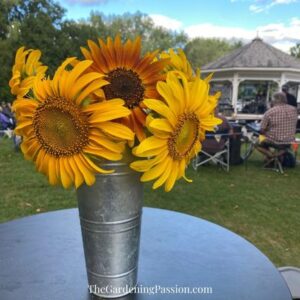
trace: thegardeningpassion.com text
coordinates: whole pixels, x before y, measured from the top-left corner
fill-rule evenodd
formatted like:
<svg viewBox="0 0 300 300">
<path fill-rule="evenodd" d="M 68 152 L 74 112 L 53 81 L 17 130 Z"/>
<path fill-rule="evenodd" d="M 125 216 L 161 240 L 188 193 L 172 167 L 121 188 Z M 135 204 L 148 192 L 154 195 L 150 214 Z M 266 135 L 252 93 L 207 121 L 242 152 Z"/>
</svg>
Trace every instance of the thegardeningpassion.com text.
<svg viewBox="0 0 300 300">
<path fill-rule="evenodd" d="M 88 288 L 91 293 L 99 295 L 123 295 L 131 293 L 152 295 L 157 294 L 213 294 L 213 287 L 189 287 L 174 285 L 176 286 L 162 286 L 158 285 L 148 286 L 144 286 L 140 284 L 139 286 L 133 287 L 128 286 L 128 285 L 120 287 L 115 287 L 110 285 L 106 286 L 100 287 L 96 285 L 89 285 Z"/>
</svg>

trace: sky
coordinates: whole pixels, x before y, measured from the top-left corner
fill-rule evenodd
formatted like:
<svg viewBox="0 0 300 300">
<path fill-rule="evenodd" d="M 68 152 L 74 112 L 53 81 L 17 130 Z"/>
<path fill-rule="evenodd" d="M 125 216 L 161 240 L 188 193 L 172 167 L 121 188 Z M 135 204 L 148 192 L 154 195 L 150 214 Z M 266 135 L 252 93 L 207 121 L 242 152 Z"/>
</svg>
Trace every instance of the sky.
<svg viewBox="0 0 300 300">
<path fill-rule="evenodd" d="M 263 40 L 284 51 L 289 52 L 289 48 L 300 42 L 300 0 L 191 0 L 57 0 L 67 11 L 66 18 L 75 20 L 88 18 L 91 10 L 102 12 L 106 15 L 115 14 L 122 14 L 127 12 L 134 13 L 137 11 L 148 14 L 157 26 L 162 26 L 173 30 L 186 32 L 190 38 L 201 37 L 209 38 L 214 37 L 218 38 L 242 40 L 244 42 L 249 42 L 258 35 Z"/>
</svg>

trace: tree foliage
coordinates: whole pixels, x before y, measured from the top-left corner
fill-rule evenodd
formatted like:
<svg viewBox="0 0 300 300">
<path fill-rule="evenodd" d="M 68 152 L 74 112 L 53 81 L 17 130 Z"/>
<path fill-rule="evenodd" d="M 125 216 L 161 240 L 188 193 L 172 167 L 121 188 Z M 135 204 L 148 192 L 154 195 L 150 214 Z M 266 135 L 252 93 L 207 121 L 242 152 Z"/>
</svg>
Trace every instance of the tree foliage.
<svg viewBox="0 0 300 300">
<path fill-rule="evenodd" d="M 141 35 L 143 41 L 143 53 L 155 50 L 166 50 L 170 48 L 184 48 L 195 67 L 200 66 L 237 47 L 224 41 L 213 39 L 196 39 L 189 42 L 185 32 L 174 32 L 161 27 L 157 27 L 149 16 L 140 12 L 134 14 L 112 15 L 107 16 L 97 11 L 92 11 L 88 18 L 77 21 L 64 19 L 66 10 L 53 0 L 0 0 L 0 62 L 1 66 L 0 79 L 0 94 L 1 100 L 12 100 L 8 84 L 16 50 L 21 46 L 28 48 L 40 49 L 43 53 L 41 61 L 49 67 L 49 72 L 51 76 L 57 67 L 66 57 L 75 56 L 81 58 L 80 46 L 85 46 L 88 39 L 96 40 L 100 38 L 105 39 L 109 36 L 114 37 L 119 33 L 123 40 Z"/>
<path fill-rule="evenodd" d="M 80 46 L 85 46 L 88 39 L 97 40 L 98 37 L 105 39 L 109 36 L 115 37 L 119 33 L 123 39 L 128 38 L 133 38 L 139 35 L 143 38 L 143 51 L 145 52 L 153 50 L 157 48 L 163 50 L 173 47 L 175 48 L 184 45 L 187 41 L 187 36 L 183 33 L 177 33 L 161 28 L 156 27 L 150 17 L 139 12 L 134 14 L 114 15 L 106 16 L 96 11 L 92 11 L 88 19 L 76 21 L 64 19 L 65 9 L 53 0 L 6 0 L 0 2 L 0 63 L 2 67 L 2 71 L 0 74 L 0 96 L 2 100 L 12 100 L 10 94 L 8 84 L 11 74 L 11 68 L 13 64 L 15 53 L 18 47 L 23 46 L 29 48 L 40 49 L 43 53 L 42 58 L 42 62 L 49 66 L 50 76 L 60 63 L 66 58 L 70 56 L 76 56 L 82 58 L 80 51 Z"/>
<path fill-rule="evenodd" d="M 10 21 L 10 13 L 16 1 L 11 0 L 8 0 L 4 1 L 0 1 L 0 39 L 6 38 L 7 34 L 8 36 Z"/>
<path fill-rule="evenodd" d="M 200 68 L 204 65 L 242 46 L 242 42 L 237 42 L 231 43 L 225 40 L 214 38 L 195 38 L 186 44 L 184 49 L 187 56 L 191 63 L 194 68 Z"/>
<path fill-rule="evenodd" d="M 98 37 L 105 38 L 108 36 L 115 36 L 119 33 L 124 41 L 128 38 L 132 39 L 139 36 L 143 39 L 143 52 L 152 51 L 157 49 L 166 50 L 170 48 L 176 48 L 184 46 L 187 41 L 187 36 L 183 32 L 177 33 L 161 27 L 156 27 L 152 19 L 148 16 L 140 12 L 136 12 L 135 14 L 126 13 L 122 15 L 114 15 L 106 16 L 97 12 L 92 12 L 88 21 L 91 25 L 97 31 Z"/>
<path fill-rule="evenodd" d="M 295 46 L 291 47 L 290 51 L 291 55 L 297 58 L 300 58 L 300 43 L 297 43 Z"/>
</svg>

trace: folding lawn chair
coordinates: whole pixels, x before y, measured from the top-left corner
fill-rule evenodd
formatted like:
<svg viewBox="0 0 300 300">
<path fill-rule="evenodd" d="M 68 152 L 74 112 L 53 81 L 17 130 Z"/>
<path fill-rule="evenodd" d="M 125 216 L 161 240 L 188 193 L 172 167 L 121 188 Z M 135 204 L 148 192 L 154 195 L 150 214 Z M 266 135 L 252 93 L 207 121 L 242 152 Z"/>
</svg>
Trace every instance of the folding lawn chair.
<svg viewBox="0 0 300 300">
<path fill-rule="evenodd" d="M 212 162 L 213 164 L 221 166 L 223 170 L 229 171 L 230 161 L 230 141 L 229 134 L 207 134 L 206 139 L 203 143 L 201 150 L 192 163 L 194 170 L 197 170 L 199 166 Z"/>
</svg>

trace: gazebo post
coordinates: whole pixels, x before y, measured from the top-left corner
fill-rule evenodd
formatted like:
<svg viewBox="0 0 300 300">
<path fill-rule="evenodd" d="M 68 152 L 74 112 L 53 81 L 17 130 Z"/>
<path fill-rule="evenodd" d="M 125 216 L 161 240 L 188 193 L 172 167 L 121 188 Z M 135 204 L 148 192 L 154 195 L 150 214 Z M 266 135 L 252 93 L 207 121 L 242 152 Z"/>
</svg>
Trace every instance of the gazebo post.
<svg viewBox="0 0 300 300">
<path fill-rule="evenodd" d="M 282 89 L 282 86 L 286 83 L 286 79 L 284 71 L 283 73 L 282 71 L 280 80 L 279 91 L 283 90 Z"/>
<path fill-rule="evenodd" d="M 232 86 L 232 105 L 234 109 L 234 115 L 238 114 L 237 113 L 237 104 L 238 96 L 239 82 L 238 73 L 234 73 L 233 77 Z"/>
<path fill-rule="evenodd" d="M 269 104 L 270 90 L 270 81 L 267 81 L 267 92 L 265 101 L 265 105 L 267 108 Z"/>
</svg>

